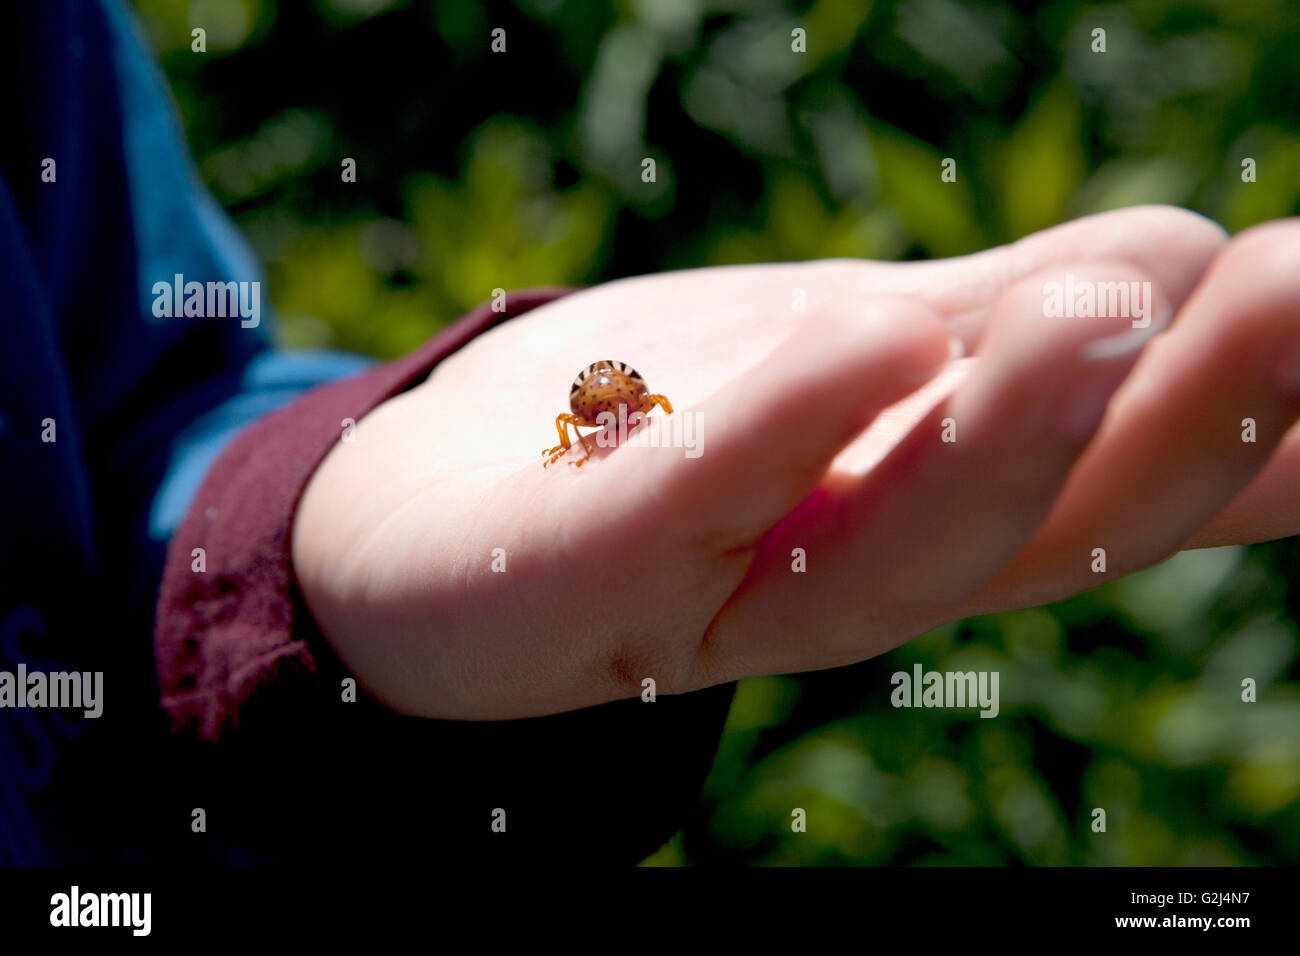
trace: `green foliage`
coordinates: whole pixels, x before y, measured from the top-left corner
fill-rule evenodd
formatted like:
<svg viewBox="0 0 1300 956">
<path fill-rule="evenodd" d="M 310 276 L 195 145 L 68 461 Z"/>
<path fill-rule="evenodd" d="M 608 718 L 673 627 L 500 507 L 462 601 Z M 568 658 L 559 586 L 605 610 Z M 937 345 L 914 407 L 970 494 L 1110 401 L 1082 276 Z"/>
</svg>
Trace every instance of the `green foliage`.
<svg viewBox="0 0 1300 956">
<path fill-rule="evenodd" d="M 1295 64 L 1300 18 L 1283 2 L 1006 3 L 945 0 L 783 2 L 518 0 L 514 3 L 400 0 L 134 0 L 170 78 L 202 175 L 262 255 L 287 342 L 398 356 L 501 286 L 579 284 L 693 265 L 833 257 L 922 258 L 970 253 L 1078 215 L 1144 202 L 1181 203 L 1233 229 L 1300 211 L 1300 73 Z M 874 661 L 832 672 L 743 682 L 697 818 L 649 863 L 996 864 L 1294 863 L 1300 860 L 1300 668 L 1289 583 L 1300 575 L 1300 549 L 1293 541 L 1193 553 L 1052 607 L 977 619 L 940 629 Z M 889 676 L 917 662 L 936 670 L 999 670 L 1003 713 L 986 721 L 972 711 L 892 709 Z M 506 28 L 508 55 L 490 53 L 490 29 Z M 1259 703 L 1240 703 L 1243 676 L 1259 681 Z M 191 27 L 208 30 L 208 53 L 190 52 Z M 807 30 L 807 54 L 790 53 L 793 28 Z M 793 807 L 808 811 L 807 833 L 790 832 Z M 357 159 L 357 182 L 340 182 L 342 158 Z M 1093 807 L 1107 810 L 1107 832 L 1090 831 Z M 940 181 L 943 158 L 956 159 L 956 182 Z M 1241 182 L 1244 158 L 1256 160 L 1258 182 Z M 1107 52 L 1092 53 L 1093 29 L 1106 29 Z M 656 159 L 657 182 L 641 181 L 644 158 Z"/>
<path fill-rule="evenodd" d="M 1286 599 L 1287 582 L 1300 566 L 1300 547 L 1293 539 L 1265 546 L 1188 552 L 1138 574 L 1053 606 L 971 620 L 937 630 L 877 659 L 833 672 L 743 681 L 705 795 L 706 813 L 652 861 L 788 864 L 858 864 L 1215 865 L 1295 862 L 1300 846 L 1300 689 L 1296 687 L 1297 633 Z M 890 676 L 919 662 L 927 670 L 1000 672 L 1001 713 L 984 720 L 974 710 L 893 708 Z M 1243 676 L 1258 681 L 1258 703 L 1241 703 Z M 808 812 L 807 832 L 792 832 L 790 813 L 796 806 Z M 1092 832 L 1093 808 L 1106 810 L 1106 833 Z"/>
</svg>

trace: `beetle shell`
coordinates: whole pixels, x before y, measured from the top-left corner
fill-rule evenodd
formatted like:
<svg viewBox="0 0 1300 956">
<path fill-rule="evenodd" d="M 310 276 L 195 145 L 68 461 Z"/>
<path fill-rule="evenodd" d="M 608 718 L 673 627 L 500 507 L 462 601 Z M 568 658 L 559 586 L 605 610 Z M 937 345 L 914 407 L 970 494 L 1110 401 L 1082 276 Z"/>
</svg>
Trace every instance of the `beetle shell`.
<svg viewBox="0 0 1300 956">
<path fill-rule="evenodd" d="M 593 363 L 581 371 L 574 380 L 570 394 L 570 411 L 584 426 L 595 427 L 599 425 L 598 416 L 604 412 L 610 412 L 617 416 L 619 405 L 627 405 L 626 416 L 630 418 L 634 412 L 648 412 L 654 403 L 646 400 L 649 390 L 642 376 L 627 364 L 612 360 L 601 360 Z"/>
</svg>

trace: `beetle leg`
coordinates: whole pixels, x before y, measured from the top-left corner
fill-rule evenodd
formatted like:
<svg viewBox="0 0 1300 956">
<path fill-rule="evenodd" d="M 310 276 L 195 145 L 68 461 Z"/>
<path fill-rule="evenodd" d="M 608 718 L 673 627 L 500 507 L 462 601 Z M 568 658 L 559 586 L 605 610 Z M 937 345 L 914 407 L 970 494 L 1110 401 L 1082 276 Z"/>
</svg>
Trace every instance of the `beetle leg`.
<svg viewBox="0 0 1300 956">
<path fill-rule="evenodd" d="M 544 467 L 548 466 L 569 449 L 570 443 L 568 432 L 568 419 L 572 417 L 563 413 L 556 417 L 556 426 L 560 441 L 559 445 L 543 451 L 542 455 L 547 459 L 544 463 Z"/>
<path fill-rule="evenodd" d="M 663 408 L 666 414 L 673 414 L 673 408 L 669 400 L 665 395 L 659 394 L 650 394 L 645 397 L 652 405 L 658 405 Z"/>
<path fill-rule="evenodd" d="M 568 427 L 572 420 L 572 416 L 566 413 L 562 413 L 556 417 L 556 425 L 557 431 L 560 441 L 560 445 L 543 453 L 545 455 L 561 449 L 567 450 L 570 446 L 570 440 L 568 434 Z"/>
<path fill-rule="evenodd" d="M 587 441 L 586 437 L 580 434 L 575 424 L 574 432 L 587 454 L 580 460 L 572 464 L 580 468 L 591 456 L 591 448 Z"/>
<path fill-rule="evenodd" d="M 560 440 L 560 444 L 551 449 L 543 450 L 542 455 L 548 459 L 544 463 L 544 468 L 548 466 L 570 449 L 571 443 L 568 433 L 568 428 L 572 426 L 575 434 L 587 452 L 587 456 L 590 457 L 590 449 L 578 430 L 578 422 L 572 414 L 562 413 L 556 417 L 556 427 Z"/>
</svg>

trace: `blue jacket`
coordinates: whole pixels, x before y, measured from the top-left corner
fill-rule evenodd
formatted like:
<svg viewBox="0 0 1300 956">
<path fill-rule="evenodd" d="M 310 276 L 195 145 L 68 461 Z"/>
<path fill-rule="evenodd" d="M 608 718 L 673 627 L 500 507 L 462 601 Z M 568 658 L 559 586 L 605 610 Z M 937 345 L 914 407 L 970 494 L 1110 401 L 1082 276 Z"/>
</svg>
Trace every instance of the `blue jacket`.
<svg viewBox="0 0 1300 956">
<path fill-rule="evenodd" d="M 655 848 L 682 823 L 709 768 L 731 695 L 729 686 L 663 699 L 651 711 L 635 699 L 548 717 L 477 724 L 403 717 L 376 705 L 349 711 L 346 732 L 335 735 L 309 720 L 300 745 L 308 771 L 299 775 L 264 737 L 241 749 L 207 748 L 171 734 L 159 698 L 153 650 L 153 612 L 166 545 L 214 458 L 241 429 L 318 383 L 362 370 L 370 361 L 336 354 L 272 352 L 265 314 L 255 325 L 238 317 L 201 317 L 165 307 L 170 283 L 260 282 L 256 264 L 226 218 L 197 182 L 163 82 L 132 21 L 115 0 L 44 0 L 11 10 L 0 44 L 0 68 L 11 108 L 0 176 L 0 495 L 7 513 L 0 525 L 0 863 L 242 862 L 365 853 L 399 860 L 482 859 L 485 851 L 549 859 L 560 837 L 566 850 L 586 859 L 637 859 Z M 102 674 L 99 718 L 70 709 L 4 707 L 4 684 L 23 671 Z M 249 805 L 262 840 L 219 812 L 210 833 L 191 833 L 190 810 L 216 800 L 219 791 Z M 488 809 L 511 805 L 523 834 L 503 844 L 487 830 Z M 580 804 L 588 822 L 575 829 L 569 815 Z M 311 846 L 298 847 L 284 830 L 306 833 Z M 282 814 L 310 817 L 290 829 Z"/>
<path fill-rule="evenodd" d="M 9 122 L 0 168 L 0 502 L 0 671 L 103 671 L 103 713 L 97 720 L 67 709 L 0 708 L 0 862 L 136 858 L 153 811 L 140 795 L 161 793 L 165 764 L 151 649 L 152 611 L 165 544 L 213 457 L 243 426 L 318 382 L 356 371 L 368 362 L 355 356 L 272 352 L 265 313 L 255 327 L 237 318 L 156 317 L 154 283 L 178 274 L 198 282 L 261 280 L 256 262 L 227 218 L 198 182 L 161 75 L 124 7 L 99 0 L 46 0 L 12 6 L 0 46 Z"/>
</svg>

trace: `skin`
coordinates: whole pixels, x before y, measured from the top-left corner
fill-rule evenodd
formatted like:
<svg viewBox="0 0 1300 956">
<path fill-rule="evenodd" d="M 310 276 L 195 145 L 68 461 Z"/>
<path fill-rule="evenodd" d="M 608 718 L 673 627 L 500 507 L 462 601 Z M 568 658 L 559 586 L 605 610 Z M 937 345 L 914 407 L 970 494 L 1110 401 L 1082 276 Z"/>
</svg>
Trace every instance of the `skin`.
<svg viewBox="0 0 1300 956">
<path fill-rule="evenodd" d="M 616 281 L 552 302 L 479 337 L 440 365 L 424 384 L 381 405 L 357 425 L 356 441 L 337 444 L 308 485 L 294 525 L 293 560 L 303 595 L 331 645 L 371 694 L 399 712 L 438 718 L 501 719 L 548 714 L 639 694 L 643 677 L 654 677 L 659 693 L 683 692 L 747 676 L 828 668 L 872 657 L 951 619 L 1054 601 L 1160 560 L 1181 548 L 1263 541 L 1300 531 L 1300 316 L 1300 220 L 1266 223 L 1231 239 L 1201 216 L 1167 207 L 1138 207 L 1075 221 L 976 256 L 928 263 L 889 264 L 847 260 L 703 269 Z M 576 370 L 603 355 L 630 362 L 682 412 L 700 416 L 703 454 L 652 445 L 643 430 L 620 448 L 597 448 L 586 467 L 540 466 L 537 455 Z M 1167 330 L 1110 359 L 1088 359 L 1088 344 L 1130 331 L 1127 319 L 1043 318 L 1043 285 L 1068 274 L 1100 281 L 1149 280 L 1173 316 Z M 1095 547 L 1107 549 L 1108 574 L 1090 572 Z M 1240 441 L 1245 417 L 1257 421 L 1257 442 Z M 794 547 L 806 551 L 807 573 L 790 570 Z M 956 421 L 957 442 L 941 442 L 943 419 Z M 495 548 L 506 549 L 507 572 L 491 571 Z M 806 292 L 807 312 L 790 308 L 795 287 Z M 950 360 L 955 337 L 969 357 Z"/>
</svg>

